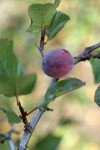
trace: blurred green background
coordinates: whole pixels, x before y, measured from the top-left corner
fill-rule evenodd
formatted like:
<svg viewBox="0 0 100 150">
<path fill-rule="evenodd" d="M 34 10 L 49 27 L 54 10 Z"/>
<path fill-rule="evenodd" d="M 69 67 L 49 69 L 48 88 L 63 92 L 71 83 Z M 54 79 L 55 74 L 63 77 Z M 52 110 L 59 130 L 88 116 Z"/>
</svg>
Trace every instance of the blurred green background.
<svg viewBox="0 0 100 150">
<path fill-rule="evenodd" d="M 38 124 L 30 141 L 28 145 L 28 150 L 93 150 L 100 150 L 100 109 L 93 101 L 95 92 L 97 85 L 94 84 L 92 69 L 90 63 L 86 61 L 77 64 L 69 75 L 64 78 L 69 76 L 78 78 L 87 82 L 86 86 L 73 92 L 63 96 L 59 98 L 54 102 L 50 104 L 50 108 L 55 110 L 52 112 L 46 112 L 42 117 Z M 20 100 L 26 111 L 29 111 L 35 107 L 39 104 L 47 88 L 50 81 L 50 77 L 46 76 L 43 72 L 41 68 L 41 56 L 40 54 L 34 45 L 34 43 L 38 43 L 40 35 L 38 34 L 30 34 L 25 31 L 30 26 L 30 21 L 27 10 L 29 6 L 33 3 L 40 3 L 53 2 L 53 0 L 0 0 L 0 38 L 9 38 L 14 40 L 14 51 L 17 56 L 21 62 L 24 66 L 26 73 L 36 72 L 38 77 L 37 83 L 34 91 L 30 94 L 26 96 L 21 96 Z M 45 48 L 45 52 L 46 51 L 53 48 L 63 48 L 69 50 L 73 56 L 77 56 L 85 47 L 90 46 L 100 41 L 100 0 L 62 0 L 62 1 L 58 9 L 59 10 L 69 15 L 71 19 L 55 38 L 48 43 Z M 18 115 L 20 114 L 16 104 L 15 98 L 8 98 L 0 94 L 0 104 L 12 108 Z M 8 132 L 9 126 L 6 116 L 0 110 L 0 131 Z M 12 136 L 16 145 L 18 144 L 21 137 L 23 133 L 23 123 L 14 125 L 14 127 L 21 133 L 18 135 L 13 134 Z M 9 150 L 9 149 L 6 143 L 4 144 L 0 144 L 0 150 L 4 149 Z M 32 114 L 28 118 L 30 121 Z"/>
</svg>

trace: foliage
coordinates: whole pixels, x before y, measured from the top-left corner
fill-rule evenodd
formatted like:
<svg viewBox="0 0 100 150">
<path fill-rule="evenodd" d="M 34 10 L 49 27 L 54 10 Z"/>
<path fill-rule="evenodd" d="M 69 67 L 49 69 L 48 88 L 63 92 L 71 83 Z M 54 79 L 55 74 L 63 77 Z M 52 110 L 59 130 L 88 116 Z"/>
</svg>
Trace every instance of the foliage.
<svg viewBox="0 0 100 150">
<path fill-rule="evenodd" d="M 0 94 L 4 94 L 4 95 L 9 97 L 28 94 L 31 92 L 35 85 L 36 81 L 36 76 L 35 74 L 25 75 L 23 73 L 23 68 L 19 61 L 18 61 L 16 56 L 15 55 L 12 50 L 13 50 L 13 41 L 6 39 L 1 39 L 0 42 Z M 15 123 L 19 122 L 18 118 L 15 115 L 13 111 L 7 109 L 3 106 L 1 106 L 0 109 L 4 111 L 6 113 L 9 120 L 12 124 L 12 122 Z M 10 116 L 12 116 L 11 119 L 10 121 Z"/>
<path fill-rule="evenodd" d="M 50 102 L 56 100 L 54 99 L 62 95 L 77 89 L 83 86 L 84 84 L 85 86 L 85 83 L 78 79 L 74 78 L 67 78 L 67 79 L 59 81 L 49 88 L 46 93 L 45 98 L 46 99 L 44 103 L 44 105 L 43 103 L 40 107 L 40 109 L 43 107 L 47 107 L 47 106 Z"/>
<path fill-rule="evenodd" d="M 0 110 L 1 110 L 7 115 L 8 119 L 11 124 L 14 123 L 20 123 L 21 121 L 21 119 L 11 110 L 3 106 L 0 106 Z"/>
<path fill-rule="evenodd" d="M 91 59 L 90 62 L 92 66 L 94 78 L 94 82 L 97 83 L 99 83 L 100 81 L 100 60 L 96 59 Z"/>
<path fill-rule="evenodd" d="M 96 59 L 91 59 L 90 62 L 92 66 L 94 78 L 94 82 L 96 83 L 100 83 L 100 60 Z M 100 105 L 100 84 L 97 88 L 97 89 L 95 93 L 94 100 L 97 104 L 99 107 Z"/>
<path fill-rule="evenodd" d="M 0 42 L 0 75 L 5 76 L 12 76 L 19 75 L 23 74 L 23 70 L 22 66 L 18 61 L 16 57 L 13 52 L 13 41 L 11 40 L 5 39 L 1 39 Z"/>
<path fill-rule="evenodd" d="M 55 37 L 56 34 L 63 28 L 66 23 L 66 22 L 70 20 L 69 16 L 68 16 L 65 14 L 59 11 L 57 12 L 56 12 L 50 24 L 50 25 L 46 30 L 46 34 L 48 38 L 48 40 L 50 40 L 54 37 Z"/>
<path fill-rule="evenodd" d="M 100 108 L 100 85 L 99 85 L 95 93 L 95 99 L 94 97 L 96 104 L 97 102 L 97 104 Z"/>
<path fill-rule="evenodd" d="M 49 3 L 45 4 L 32 4 L 29 8 L 28 12 L 31 19 L 31 24 L 29 28 L 26 30 L 33 33 L 40 32 L 41 32 L 41 28 L 42 30 L 44 29 L 46 30 L 46 34 L 48 38 L 48 40 L 50 40 L 55 37 L 56 34 L 63 28 L 66 23 L 70 19 L 69 16 L 59 11 L 57 13 L 56 8 L 59 6 L 60 0 L 58 1 L 56 0 L 54 3 L 54 4 Z"/>
<path fill-rule="evenodd" d="M 5 39 L 1 39 L 0 42 L 0 94 L 4 94 L 3 95 L 8 97 L 19 96 L 28 94 L 32 92 L 35 86 L 37 77 L 35 73 L 29 74 L 24 74 L 24 70 L 22 65 L 18 60 L 16 56 L 13 51 L 13 41 L 11 40 Z M 57 9 L 61 1 L 62 0 L 55 0 L 53 4 L 52 3 L 40 4 L 34 4 L 30 5 L 28 10 L 29 16 L 31 20 L 31 24 L 27 31 L 31 33 L 32 33 L 33 38 L 37 31 L 40 36 L 42 32 L 44 30 L 45 30 L 45 34 L 48 42 L 48 41 L 53 39 L 65 25 L 70 19 L 68 15 L 60 11 L 57 11 Z M 72 145 L 72 147 L 70 146 L 68 148 L 73 150 L 78 149 L 85 149 L 86 143 L 84 143 L 84 138 L 81 139 L 81 137 L 76 135 L 74 131 L 72 131 L 72 126 L 71 126 L 74 121 L 72 120 L 67 120 L 67 123 L 69 122 L 69 124 L 64 123 L 63 125 L 59 123 L 60 129 L 57 133 L 61 133 L 63 135 L 56 135 L 55 133 L 51 134 L 51 133 L 46 136 L 42 137 L 36 144 L 34 148 L 34 149 L 39 150 L 45 149 L 44 148 L 49 150 L 57 149 L 57 148 L 60 144 L 63 138 L 67 139 L 67 144 L 69 145 L 73 144 Z M 58 97 L 64 94 L 66 94 L 81 87 L 85 85 L 85 83 L 79 79 L 73 78 L 67 78 L 63 80 L 60 80 L 49 87 L 45 95 L 45 103 L 40 105 L 40 109 L 43 109 L 47 107 L 49 103 L 53 101 Z M 1 105 L 0 110 L 4 112 L 7 116 L 9 121 L 12 125 L 14 123 L 18 123 L 22 120 L 15 114 L 15 112 Z M 90 62 L 93 70 L 94 80 L 95 83 L 100 83 L 100 76 L 99 72 L 100 68 L 100 61 L 97 59 L 91 59 Z M 87 25 L 85 28 L 85 23 L 87 23 L 85 19 L 85 15 L 84 14 L 83 19 L 83 20 L 79 19 L 79 15 L 77 18 L 79 22 L 78 23 L 77 30 L 80 26 L 84 26 L 84 31 L 82 27 L 82 32 L 78 31 L 78 35 L 82 38 L 81 34 L 86 31 Z M 96 103 L 100 106 L 100 86 L 99 84 L 95 93 L 95 97 L 94 98 Z M 73 34 L 76 39 L 76 33 L 72 31 L 72 36 Z M 83 100 L 84 95 L 81 95 Z M 27 53 L 30 53 L 29 49 Z M 79 139 L 75 142 L 75 139 Z M 86 3 L 86 1 L 83 2 Z M 90 15 L 89 18 L 91 18 Z M 37 96 L 36 99 L 38 99 Z M 70 32 L 69 30 L 68 33 Z M 72 43 L 71 46 L 73 45 Z M 27 50 L 27 45 L 26 48 Z M 66 127 L 63 126 L 65 125 Z"/>
</svg>

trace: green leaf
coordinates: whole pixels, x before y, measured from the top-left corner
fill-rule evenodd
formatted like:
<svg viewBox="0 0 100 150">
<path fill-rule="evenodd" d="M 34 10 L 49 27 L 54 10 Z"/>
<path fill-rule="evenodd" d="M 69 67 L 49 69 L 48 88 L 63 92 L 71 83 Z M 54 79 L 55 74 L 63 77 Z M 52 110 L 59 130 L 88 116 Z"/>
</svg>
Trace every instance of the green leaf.
<svg viewBox="0 0 100 150">
<path fill-rule="evenodd" d="M 16 115 L 14 111 L 12 111 L 12 110 L 0 105 L 0 110 L 1 110 L 6 114 L 9 121 L 9 122 L 13 124 L 14 123 L 20 123 L 21 121 L 21 119 Z"/>
<path fill-rule="evenodd" d="M 99 83 L 100 81 L 100 60 L 98 59 L 91 59 L 90 62 L 91 63 L 93 72 L 94 78 L 95 83 Z"/>
<path fill-rule="evenodd" d="M 85 85 L 85 83 L 78 79 L 74 78 L 70 78 L 63 80 L 59 81 L 51 86 L 47 91 L 45 96 L 45 100 L 44 104 L 41 104 L 40 109 L 45 107 L 51 102 L 55 100 L 55 98 L 56 98 L 67 93 L 77 89 Z"/>
<path fill-rule="evenodd" d="M 56 8 L 58 7 L 61 1 L 62 0 L 55 0 L 54 4 Z"/>
<path fill-rule="evenodd" d="M 4 76 L 0 76 L 0 94 L 4 94 L 6 96 L 10 97 L 18 95 L 22 95 L 29 94 L 33 89 L 35 85 L 36 81 L 36 76 L 35 74 L 32 74 L 28 75 L 21 75 L 15 76 L 11 77 L 13 76 L 8 77 Z"/>
<path fill-rule="evenodd" d="M 55 13 L 56 9 L 55 5 L 50 3 L 45 3 L 47 4 L 33 4 L 29 7 L 28 12 L 31 19 L 31 24 L 29 28 L 28 27 L 27 31 L 35 33 L 36 32 L 40 32 L 41 30 L 42 29 L 49 26 L 53 17 Z"/>
<path fill-rule="evenodd" d="M 55 37 L 58 32 L 63 28 L 67 21 L 68 22 L 70 20 L 69 16 L 68 16 L 65 14 L 59 11 L 57 12 L 56 12 L 54 17 L 53 18 L 51 23 L 49 27 L 46 31 L 46 34 L 48 38 L 48 40 L 50 40 Z"/>
<path fill-rule="evenodd" d="M 11 40 L 3 39 L 1 40 L 0 41 L 0 94 L 4 94 L 6 96 L 10 96 L 8 97 L 19 95 L 24 95 L 30 93 L 34 87 L 36 82 L 36 75 L 34 74 L 27 75 L 23 75 L 23 68 L 22 66 L 17 59 L 17 58 L 13 52 L 13 41 Z"/>
<path fill-rule="evenodd" d="M 13 76 L 19 74 L 17 75 L 22 74 L 23 74 L 23 70 L 22 66 L 18 61 L 16 56 L 14 55 L 13 50 L 13 41 L 11 40 L 5 39 L 1 39 L 0 42 L 0 75 L 11 76 L 11 75 Z"/>
<path fill-rule="evenodd" d="M 100 107 L 100 85 L 99 85 L 95 93 L 95 95 L 94 99 L 97 105 Z"/>
</svg>

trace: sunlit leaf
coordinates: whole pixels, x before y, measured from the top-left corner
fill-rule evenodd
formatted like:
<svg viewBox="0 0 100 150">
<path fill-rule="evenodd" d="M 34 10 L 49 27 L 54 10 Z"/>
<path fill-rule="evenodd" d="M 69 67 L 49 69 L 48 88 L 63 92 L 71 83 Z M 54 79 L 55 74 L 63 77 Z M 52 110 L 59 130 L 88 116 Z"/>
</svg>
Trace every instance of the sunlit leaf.
<svg viewBox="0 0 100 150">
<path fill-rule="evenodd" d="M 94 78 L 95 83 L 99 83 L 100 81 L 100 60 L 98 59 L 91 59 L 90 62 L 91 63 L 93 72 Z"/>
<path fill-rule="evenodd" d="M 20 123 L 21 121 L 21 120 L 15 113 L 15 112 L 10 109 L 9 109 L 4 106 L 1 106 L 0 104 L 0 110 L 1 110 L 6 114 L 8 119 L 10 123 Z"/>
<path fill-rule="evenodd" d="M 49 27 L 46 31 L 46 34 L 48 38 L 48 40 L 50 40 L 55 37 L 58 32 L 63 28 L 67 21 L 68 22 L 70 20 L 69 16 L 68 16 L 65 14 L 59 11 L 60 12 L 56 12 Z"/>
<path fill-rule="evenodd" d="M 55 5 L 54 5 L 50 3 L 45 3 L 47 4 L 33 4 L 29 7 L 28 12 L 31 19 L 31 24 L 29 28 L 28 27 L 27 31 L 32 32 L 40 32 L 41 30 L 42 29 L 49 26 L 53 17 L 55 13 L 56 9 Z"/>
<path fill-rule="evenodd" d="M 56 98 L 67 93 L 77 89 L 85 85 L 86 84 L 82 81 L 78 79 L 74 78 L 70 78 L 63 80 L 59 81 L 51 86 L 47 91 L 45 96 L 45 100 L 44 104 L 41 104 L 40 108 L 44 108 L 45 107 Z"/>
<path fill-rule="evenodd" d="M 100 107 L 100 85 L 99 85 L 95 93 L 95 95 L 94 99 L 97 105 Z"/>
</svg>

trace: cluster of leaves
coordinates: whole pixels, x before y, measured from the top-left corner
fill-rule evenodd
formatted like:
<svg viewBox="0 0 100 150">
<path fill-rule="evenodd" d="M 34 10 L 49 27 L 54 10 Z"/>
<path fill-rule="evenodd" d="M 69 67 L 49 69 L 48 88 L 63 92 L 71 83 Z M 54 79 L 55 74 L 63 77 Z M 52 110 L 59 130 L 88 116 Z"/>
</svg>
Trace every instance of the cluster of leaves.
<svg viewBox="0 0 100 150">
<path fill-rule="evenodd" d="M 24 70 L 22 65 L 18 60 L 14 53 L 13 52 L 13 41 L 11 40 L 5 39 L 1 39 L 0 42 L 0 94 L 3 94 L 8 97 L 17 96 L 28 94 L 32 91 L 35 85 L 36 81 L 36 74 L 33 74 L 25 75 L 23 70 Z M 46 34 L 48 38 L 48 40 L 50 40 L 55 37 L 56 34 L 63 28 L 65 24 L 69 19 L 69 17 L 61 12 L 57 12 L 56 9 L 59 6 L 60 0 L 55 0 L 54 4 L 49 3 L 45 4 L 34 4 L 30 6 L 28 11 L 31 19 L 31 24 L 28 30 L 28 31 L 33 33 L 40 32 L 41 32 L 41 30 L 45 28 Z M 84 83 L 78 79 L 66 79 L 68 80 L 63 80 L 56 83 L 48 89 L 46 94 L 45 97 L 46 100 L 44 104 L 39 107 L 43 108 L 47 106 L 47 105 L 57 97 L 61 95 L 76 89 L 84 85 Z M 3 106 L 0 106 L 0 110 L 7 114 L 8 119 L 10 123 L 16 123 L 20 122 L 20 118 L 11 110 Z"/>
<path fill-rule="evenodd" d="M 48 41 L 54 38 L 56 35 L 64 26 L 70 19 L 69 16 L 61 12 L 56 10 L 59 5 L 61 0 L 55 0 L 54 4 L 49 3 L 45 4 L 34 4 L 29 7 L 28 12 L 31 20 L 31 24 L 27 31 L 31 32 L 29 33 L 34 33 L 39 32 L 43 29 L 45 29 L 46 34 Z M 54 84 L 53 86 L 48 89 L 46 94 L 45 97 L 46 100 L 45 103 L 40 106 L 40 108 L 45 107 L 52 101 L 57 97 L 70 91 L 72 91 L 78 88 L 79 88 L 84 85 L 84 82 L 83 82 L 78 79 L 73 78 L 75 79 L 70 79 L 59 81 L 59 82 Z M 99 83 L 100 81 L 100 72 L 99 74 L 100 66 L 100 61 L 97 59 L 93 59 L 90 61 L 93 69 L 93 71 L 95 83 Z M 95 95 L 95 99 L 96 103 L 100 106 L 100 86 L 99 86 L 96 91 Z"/>
<path fill-rule="evenodd" d="M 41 32 L 41 30 L 45 29 L 45 31 L 48 41 L 54 38 L 56 35 L 64 26 L 70 19 L 68 15 L 67 15 L 62 12 L 56 10 L 59 5 L 61 0 L 55 0 L 54 4 L 49 3 L 43 4 L 33 4 L 29 7 L 28 12 L 31 20 L 31 24 L 29 28 L 27 30 L 28 32 L 33 33 Z M 68 92 L 72 91 L 83 86 L 85 83 L 81 81 L 78 79 L 73 78 L 69 78 L 69 79 L 59 81 L 51 86 L 47 91 L 45 97 L 45 101 L 44 103 L 40 105 L 40 109 L 47 107 L 48 104 L 57 98 L 57 97 L 67 93 Z"/>
<path fill-rule="evenodd" d="M 36 81 L 36 74 L 32 73 L 34 74 L 25 75 L 23 69 L 24 71 L 23 67 L 13 52 L 13 41 L 5 39 L 6 40 L 2 39 L 1 41 L 0 39 L 0 94 L 3 94 L 8 97 L 17 96 L 28 94 L 32 91 L 35 85 Z M 45 4 L 32 4 L 29 8 L 28 12 L 31 20 L 31 24 L 29 28 L 26 30 L 31 33 L 42 32 L 40 31 L 45 29 L 45 33 L 47 37 L 48 41 L 54 38 L 59 31 L 63 28 L 66 23 L 70 19 L 69 16 L 61 12 L 56 10 L 59 5 L 61 0 L 55 0 L 54 4 L 49 3 Z M 47 91 L 45 97 L 45 103 L 40 105 L 41 109 L 45 107 L 51 102 L 57 98 L 57 97 L 72 91 L 81 87 L 85 85 L 86 84 L 82 81 L 78 79 L 74 78 L 66 78 L 68 79 L 58 81 L 58 82 L 53 84 Z M 20 122 L 20 118 L 11 110 L 3 106 L 0 106 L 0 110 L 1 110 L 6 113 L 8 118 L 9 122 L 14 123 L 16 123 Z M 99 75 L 100 64 L 99 60 L 91 60 L 91 65 L 92 63 L 96 83 L 100 82 L 100 73 Z M 95 100 L 98 104 L 100 107 L 100 86 L 99 86 L 96 92 L 95 96 Z"/>
<path fill-rule="evenodd" d="M 31 74 L 25 75 L 23 70 L 24 70 L 21 64 L 18 60 L 14 53 L 13 52 L 13 41 L 11 40 L 5 39 L 1 39 L 0 42 L 0 94 L 3 94 L 8 97 L 23 95 L 30 93 L 34 87 L 36 82 L 36 74 Z M 0 110 L 1 110 L 7 114 L 8 119 L 10 122 L 11 123 L 18 123 L 20 120 L 15 113 L 11 110 L 3 106 L 0 106 Z"/>
<path fill-rule="evenodd" d="M 29 7 L 28 12 L 31 19 L 31 24 L 29 28 L 26 30 L 32 33 L 40 32 L 43 29 L 45 29 L 46 34 L 48 39 L 48 41 L 54 38 L 57 33 L 63 28 L 67 21 L 68 22 L 70 20 L 69 16 L 59 11 L 56 11 L 56 10 L 59 5 L 61 0 L 55 0 L 54 4 L 49 3 L 43 4 L 34 4 Z"/>
</svg>

